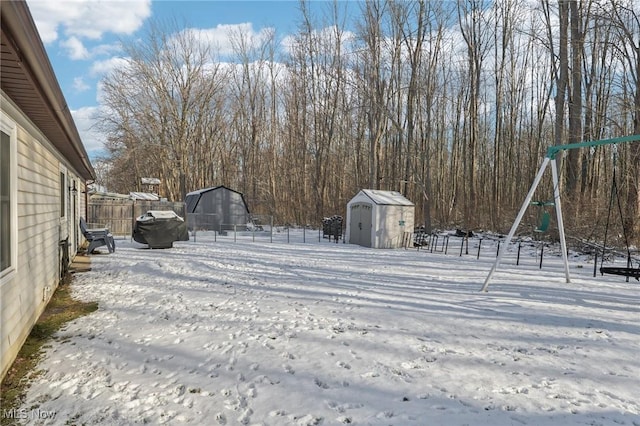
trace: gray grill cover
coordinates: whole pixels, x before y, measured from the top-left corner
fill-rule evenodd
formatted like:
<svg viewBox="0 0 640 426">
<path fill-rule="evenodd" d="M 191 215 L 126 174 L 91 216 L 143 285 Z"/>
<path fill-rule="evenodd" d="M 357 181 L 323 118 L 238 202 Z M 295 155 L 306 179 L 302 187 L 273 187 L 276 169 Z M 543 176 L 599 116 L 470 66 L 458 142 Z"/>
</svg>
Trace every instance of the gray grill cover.
<svg viewBox="0 0 640 426">
<path fill-rule="evenodd" d="M 132 234 L 133 239 L 137 242 L 148 245 L 151 248 L 172 248 L 174 241 L 188 241 L 189 237 L 186 222 L 180 217 L 172 211 L 148 211 L 147 213 L 137 218 Z"/>
</svg>

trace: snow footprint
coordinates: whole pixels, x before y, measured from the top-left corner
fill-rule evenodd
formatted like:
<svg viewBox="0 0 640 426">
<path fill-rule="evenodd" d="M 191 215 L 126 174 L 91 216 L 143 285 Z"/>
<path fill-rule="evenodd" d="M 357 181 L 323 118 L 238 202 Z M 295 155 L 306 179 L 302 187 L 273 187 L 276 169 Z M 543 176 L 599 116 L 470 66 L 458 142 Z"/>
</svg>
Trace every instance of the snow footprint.
<svg viewBox="0 0 640 426">
<path fill-rule="evenodd" d="M 257 396 L 257 390 L 255 386 L 255 384 L 251 383 L 248 388 L 247 392 L 246 393 L 248 397 L 252 398 L 256 398 Z"/>
<path fill-rule="evenodd" d="M 225 414 L 220 412 L 215 415 L 215 418 L 219 425 L 225 425 L 227 422 Z"/>
<path fill-rule="evenodd" d="M 229 358 L 228 363 L 226 369 L 229 371 L 233 371 L 235 366 L 237 362 L 237 358 L 235 354 L 235 353 Z"/>
<path fill-rule="evenodd" d="M 329 389 L 329 385 L 318 378 L 316 377 L 314 380 L 315 385 L 323 389 Z"/>
<path fill-rule="evenodd" d="M 250 423 L 250 417 L 253 412 L 254 411 L 249 408 L 247 408 L 238 418 L 237 420 L 239 424 L 246 425 Z"/>
</svg>

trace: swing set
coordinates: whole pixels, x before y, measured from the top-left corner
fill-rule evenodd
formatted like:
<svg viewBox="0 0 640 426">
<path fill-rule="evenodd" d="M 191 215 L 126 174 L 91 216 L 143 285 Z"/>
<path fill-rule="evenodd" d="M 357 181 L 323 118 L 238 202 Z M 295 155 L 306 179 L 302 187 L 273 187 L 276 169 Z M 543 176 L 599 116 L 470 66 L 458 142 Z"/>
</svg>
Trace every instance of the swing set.
<svg viewBox="0 0 640 426">
<path fill-rule="evenodd" d="M 603 255 L 601 259 L 601 265 L 600 270 L 601 274 L 609 274 L 626 276 L 628 281 L 629 277 L 637 278 L 635 279 L 640 281 L 640 268 L 632 268 L 631 253 L 626 229 L 624 226 L 624 221 L 622 209 L 620 201 L 616 179 L 616 170 L 617 150 L 614 150 L 614 155 L 612 183 L 607 220 L 605 227 L 605 230 L 603 246 Z M 623 235 L 627 252 L 627 267 L 604 267 L 603 264 L 605 256 L 604 255 L 607 245 L 606 245 L 611 213 L 614 201 L 614 197 L 616 198 L 618 211 L 623 230 Z"/>
<path fill-rule="evenodd" d="M 556 156 L 561 152 L 581 148 L 620 144 L 640 141 L 640 135 L 629 135 L 631 136 L 593 141 L 589 141 L 548 147 L 546 155 L 530 189 L 513 224 L 505 242 L 500 249 L 495 261 L 484 282 L 481 291 L 487 292 L 491 278 L 498 267 L 528 207 L 532 203 L 532 199 L 536 189 L 542 179 L 544 172 L 549 164 L 551 165 L 554 193 L 553 205 L 555 206 L 558 227 L 566 282 L 570 283 L 570 277 L 566 242 L 561 205 L 558 171 Z M 626 268 L 620 267 L 600 267 L 600 273 L 613 274 L 636 278 L 640 277 L 640 269 L 632 268 L 629 246 L 625 232 L 625 241 L 627 245 L 628 260 Z M 543 214 L 539 229 L 543 229 L 546 220 L 548 228 L 548 221 Z M 612 199 L 614 189 L 617 195 L 617 188 L 614 175 L 614 185 L 612 189 Z M 623 212 L 619 207 L 621 218 Z M 607 219 L 607 231 L 609 221 Z"/>
</svg>

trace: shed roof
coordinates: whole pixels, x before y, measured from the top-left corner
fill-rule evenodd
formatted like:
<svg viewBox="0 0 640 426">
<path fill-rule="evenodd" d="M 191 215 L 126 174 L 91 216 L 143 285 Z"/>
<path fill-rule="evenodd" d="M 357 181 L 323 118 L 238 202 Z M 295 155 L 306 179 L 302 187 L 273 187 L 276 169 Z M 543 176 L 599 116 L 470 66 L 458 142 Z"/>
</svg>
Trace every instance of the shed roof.
<svg viewBox="0 0 640 426">
<path fill-rule="evenodd" d="M 187 211 L 188 213 L 192 213 L 196 211 L 195 210 L 203 194 L 214 191 L 220 190 L 224 190 L 232 192 L 238 194 L 242 200 L 246 211 L 249 213 L 249 210 L 243 195 L 242 193 L 229 188 L 223 185 L 219 185 L 221 186 L 207 188 L 194 191 L 187 193 L 185 200 Z"/>
<path fill-rule="evenodd" d="M 391 205 L 410 206 L 414 206 L 414 203 L 409 200 L 400 193 L 396 191 L 373 190 L 371 189 L 364 189 L 360 191 L 365 194 L 369 198 L 377 205 Z"/>
<path fill-rule="evenodd" d="M 158 194 L 145 192 L 130 192 L 128 197 L 134 200 L 138 200 L 155 201 L 160 200 L 160 198 Z"/>
<path fill-rule="evenodd" d="M 239 192 L 234 190 L 227 187 L 223 185 L 219 185 L 219 186 L 207 188 L 202 189 L 193 191 L 186 194 L 186 196 L 201 195 L 201 194 L 215 190 L 221 189 L 225 189 L 243 195 Z"/>
</svg>

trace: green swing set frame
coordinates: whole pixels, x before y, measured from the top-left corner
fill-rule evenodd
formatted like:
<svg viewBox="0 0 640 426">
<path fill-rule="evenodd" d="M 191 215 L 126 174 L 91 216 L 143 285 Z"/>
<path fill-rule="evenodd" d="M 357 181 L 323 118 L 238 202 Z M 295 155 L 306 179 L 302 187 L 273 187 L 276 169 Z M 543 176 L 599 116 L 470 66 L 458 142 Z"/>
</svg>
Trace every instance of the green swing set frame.
<svg viewBox="0 0 640 426">
<path fill-rule="evenodd" d="M 593 147 L 618 144 L 628 143 L 640 141 L 640 135 L 630 135 L 630 136 L 568 144 L 548 147 L 546 155 L 530 189 L 514 222 L 504 244 L 501 246 L 495 261 L 484 282 L 481 291 L 486 292 L 488 288 L 491 278 L 498 267 L 528 207 L 548 165 L 551 164 L 554 193 L 554 202 L 560 239 L 566 282 L 570 283 L 570 277 L 566 241 L 562 213 L 560 195 L 557 162 L 553 161 L 560 152 L 587 147 Z"/>
</svg>

